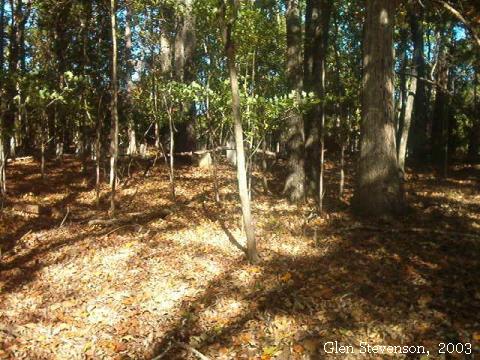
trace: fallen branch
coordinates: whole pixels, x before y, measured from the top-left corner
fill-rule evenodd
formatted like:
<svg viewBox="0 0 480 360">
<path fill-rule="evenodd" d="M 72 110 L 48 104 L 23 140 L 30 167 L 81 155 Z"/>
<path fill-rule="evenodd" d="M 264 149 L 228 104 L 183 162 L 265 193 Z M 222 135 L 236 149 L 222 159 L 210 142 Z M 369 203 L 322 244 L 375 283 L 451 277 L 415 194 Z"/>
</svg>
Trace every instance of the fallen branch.
<svg viewBox="0 0 480 360">
<path fill-rule="evenodd" d="M 169 343 L 166 349 L 161 353 L 153 358 L 151 359 L 154 360 L 159 360 L 163 358 L 169 351 L 171 348 L 171 343 Z"/>
<path fill-rule="evenodd" d="M 210 358 L 204 355 L 200 352 L 191 346 L 187 344 L 176 341 L 176 344 L 185 349 L 191 352 L 195 355 L 201 360 L 210 360 Z"/>
<path fill-rule="evenodd" d="M 62 221 L 59 226 L 60 229 L 64 224 L 70 213 L 70 209 L 67 205 L 67 211 Z"/>
</svg>

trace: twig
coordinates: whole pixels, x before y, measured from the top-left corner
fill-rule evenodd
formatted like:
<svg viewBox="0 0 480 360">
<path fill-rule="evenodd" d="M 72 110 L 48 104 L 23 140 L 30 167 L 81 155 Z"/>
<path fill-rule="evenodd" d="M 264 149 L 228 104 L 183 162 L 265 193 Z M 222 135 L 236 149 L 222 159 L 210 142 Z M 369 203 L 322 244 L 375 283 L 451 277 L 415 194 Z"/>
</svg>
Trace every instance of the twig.
<svg viewBox="0 0 480 360">
<path fill-rule="evenodd" d="M 60 229 L 64 224 L 70 213 L 70 210 L 68 206 L 67 207 L 67 211 L 62 221 L 59 226 Z"/>
<path fill-rule="evenodd" d="M 185 349 L 191 352 L 195 355 L 201 360 L 210 360 L 210 358 L 204 355 L 200 352 L 191 346 L 187 344 L 176 341 L 176 344 Z"/>
<path fill-rule="evenodd" d="M 169 343 L 166 349 L 161 353 L 153 358 L 151 359 L 154 360 L 159 360 L 165 356 L 167 354 L 171 347 L 171 343 Z"/>
<path fill-rule="evenodd" d="M 476 45 L 480 47 L 480 36 L 477 31 L 474 25 L 469 21 L 456 9 L 447 2 L 443 0 L 432 0 L 436 3 L 440 5 L 466 26 L 468 30 L 470 30 L 472 36 L 476 43 Z"/>
</svg>

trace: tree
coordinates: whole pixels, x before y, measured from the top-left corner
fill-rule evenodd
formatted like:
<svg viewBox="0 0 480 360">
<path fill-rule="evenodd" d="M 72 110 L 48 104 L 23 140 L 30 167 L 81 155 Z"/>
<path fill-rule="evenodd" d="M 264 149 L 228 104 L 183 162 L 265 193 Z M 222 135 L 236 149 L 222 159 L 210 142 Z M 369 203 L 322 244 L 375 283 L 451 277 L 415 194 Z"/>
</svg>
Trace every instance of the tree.
<svg viewBox="0 0 480 360">
<path fill-rule="evenodd" d="M 421 80 L 417 82 L 415 94 L 412 123 L 411 142 L 412 157 L 418 162 L 422 161 L 427 155 L 427 137 L 428 107 L 425 82 Z M 426 79 L 426 67 L 424 51 L 425 47 L 424 36 L 424 8 L 415 2 L 409 9 L 409 16 L 413 45 L 413 64 L 414 68 L 413 75 L 421 79 Z"/>
<path fill-rule="evenodd" d="M 175 52 L 174 57 L 174 73 L 176 81 L 187 84 L 192 82 L 195 77 L 194 67 L 195 61 L 196 38 L 195 31 L 195 19 L 193 11 L 193 0 L 183 0 L 179 2 L 179 10 L 177 14 L 177 24 L 174 48 Z M 186 118 L 178 124 L 178 132 L 175 140 L 177 151 L 187 152 L 195 150 L 196 146 L 195 135 L 195 103 L 185 103 L 182 107 L 182 114 Z"/>
<path fill-rule="evenodd" d="M 259 259 L 256 247 L 256 243 L 255 234 L 252 222 L 250 198 L 248 194 L 247 179 L 246 171 L 242 121 L 240 105 L 240 97 L 237 73 L 235 59 L 235 47 L 233 30 L 240 6 L 239 0 L 230 0 L 232 14 L 231 18 L 226 19 L 227 7 L 224 0 L 222 0 L 220 5 L 221 11 L 222 35 L 225 46 L 225 51 L 227 59 L 227 64 L 231 87 L 232 101 L 232 113 L 234 124 L 235 147 L 236 151 L 237 177 L 239 192 L 241 203 L 244 227 L 247 239 L 247 257 L 251 263 L 258 263 Z"/>
<path fill-rule="evenodd" d="M 125 1 L 125 6 L 126 15 L 125 24 L 125 61 L 126 63 L 125 70 L 126 96 L 125 103 L 126 108 L 125 113 L 127 120 L 128 145 L 127 154 L 130 155 L 134 155 L 137 153 L 137 149 L 135 125 L 132 116 L 132 96 L 133 86 L 132 75 L 133 69 L 132 62 L 132 32 L 131 28 L 132 16 L 131 5 L 129 1 Z"/>
<path fill-rule="evenodd" d="M 285 184 L 284 191 L 292 202 L 296 202 L 304 199 L 305 195 L 305 178 L 304 145 L 305 141 L 303 117 L 298 109 L 293 108 L 288 115 L 287 136 L 286 144 L 287 148 L 289 173 Z M 289 90 L 293 93 L 297 103 L 301 102 L 301 95 L 303 79 L 303 73 L 301 56 L 302 30 L 299 5 L 299 0 L 288 0 L 287 5 L 286 19 L 287 43 L 287 51 L 286 72 Z"/>
<path fill-rule="evenodd" d="M 327 0 L 307 0 L 305 22 L 304 77 L 304 88 L 307 93 L 313 92 L 320 102 L 306 113 L 304 122 L 305 130 L 305 151 L 306 157 L 305 161 L 306 187 L 306 191 L 313 193 L 320 209 L 322 208 L 323 200 L 323 172 L 324 150 L 324 136 L 325 114 L 324 100 L 325 92 L 325 74 L 326 58 L 328 46 L 328 34 L 332 2 Z"/>
<path fill-rule="evenodd" d="M 389 0 L 366 0 L 366 17 L 364 30 L 362 112 L 360 154 L 358 162 L 358 170 L 356 187 L 353 202 L 355 209 L 363 215 L 372 215 L 376 216 L 396 214 L 403 211 L 405 203 L 398 168 L 395 139 L 395 130 L 393 96 L 393 33 L 396 2 Z"/>
<path fill-rule="evenodd" d="M 449 46 L 453 29 L 453 24 L 449 22 L 446 24 L 441 24 L 439 31 L 439 46 L 436 64 L 436 86 L 434 106 L 432 117 L 431 157 L 434 165 L 446 176 L 446 169 L 448 145 L 448 113 L 450 96 L 449 95 L 449 65 L 448 61 L 449 51 Z"/>
<path fill-rule="evenodd" d="M 111 195 L 110 214 L 113 218 L 115 215 L 115 199 L 117 178 L 116 174 L 117 170 L 118 154 L 118 135 L 119 131 L 118 112 L 118 91 L 117 68 L 117 58 L 116 19 L 116 0 L 111 0 L 110 6 L 111 16 L 112 57 L 112 61 L 111 88 L 112 92 L 111 109 L 111 118 L 112 124 L 111 137 L 111 158 L 110 162 L 111 170 L 110 168 L 111 174 L 110 178 L 111 184 Z"/>
</svg>

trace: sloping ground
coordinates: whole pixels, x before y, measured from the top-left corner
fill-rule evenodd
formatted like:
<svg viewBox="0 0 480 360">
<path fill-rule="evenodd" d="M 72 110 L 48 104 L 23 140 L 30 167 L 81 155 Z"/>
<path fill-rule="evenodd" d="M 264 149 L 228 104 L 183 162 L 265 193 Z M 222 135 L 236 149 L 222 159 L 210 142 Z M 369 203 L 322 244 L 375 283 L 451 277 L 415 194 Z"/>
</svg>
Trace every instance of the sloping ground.
<svg viewBox="0 0 480 360">
<path fill-rule="evenodd" d="M 176 205 L 170 200 L 167 170 L 158 166 L 146 179 L 140 172 L 121 186 L 119 224 L 89 225 L 91 219 L 106 219 L 108 188 L 103 189 L 100 210 L 95 206 L 95 191 L 91 183 L 79 175 L 80 164 L 68 158 L 62 167 L 51 165 L 47 180 L 41 181 L 36 163 L 25 161 L 10 167 L 10 202 L 1 213 L 0 308 L 0 359 L 193 359 L 205 355 L 212 359 L 311 359 L 335 357 L 325 353 L 325 342 L 351 345 L 355 354 L 341 354 L 340 358 L 359 358 L 360 344 L 425 346 L 432 358 L 439 358 L 439 343 L 471 343 L 478 352 L 480 343 L 480 211 L 479 172 L 470 168 L 457 169 L 449 180 L 437 181 L 428 173 L 409 178 L 408 191 L 412 209 L 408 216 L 400 220 L 385 219 L 364 223 L 350 215 L 342 202 L 334 200 L 336 170 L 329 166 L 329 215 L 318 217 L 273 195 L 254 194 L 254 212 L 262 263 L 257 266 L 247 265 L 241 250 L 243 239 L 240 223 L 240 211 L 235 193 L 235 173 L 224 164 L 219 171 L 223 204 L 214 204 L 211 171 L 184 167 L 177 172 L 178 196 Z M 56 210 L 49 216 L 35 216 L 12 210 L 13 204 L 40 204 Z M 397 354 L 397 358 L 421 358 L 413 354 Z M 469 345 L 463 345 L 463 352 L 468 353 Z M 453 354 L 455 358 L 464 358 L 464 354 Z M 386 358 L 381 354 L 372 354 L 379 359 Z"/>
</svg>

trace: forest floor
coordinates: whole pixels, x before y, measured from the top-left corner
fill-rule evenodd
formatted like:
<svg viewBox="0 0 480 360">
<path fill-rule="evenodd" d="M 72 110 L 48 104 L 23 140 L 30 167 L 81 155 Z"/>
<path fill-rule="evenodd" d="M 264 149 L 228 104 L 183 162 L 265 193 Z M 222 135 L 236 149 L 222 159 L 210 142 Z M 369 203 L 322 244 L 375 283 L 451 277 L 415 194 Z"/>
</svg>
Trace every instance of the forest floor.
<svg viewBox="0 0 480 360">
<path fill-rule="evenodd" d="M 343 354 L 336 358 L 360 358 L 360 341 L 373 345 L 423 345 L 433 359 L 444 358 L 439 352 L 439 343 L 471 343 L 477 352 L 480 348 L 480 168 L 456 167 L 448 179 L 438 180 L 429 171 L 409 175 L 406 187 L 411 208 L 407 216 L 397 219 L 360 220 L 349 212 L 348 203 L 351 192 L 351 176 L 347 177 L 347 192 L 344 201 L 335 200 L 337 169 L 328 163 L 326 215 L 314 216 L 307 206 L 297 207 L 288 203 L 278 194 L 263 194 L 259 179 L 253 197 L 253 209 L 261 261 L 257 267 L 247 264 L 242 249 L 241 211 L 237 200 L 234 169 L 226 164 L 219 165 L 222 205 L 214 202 L 211 170 L 191 167 L 177 169 L 177 202 L 173 203 L 170 197 L 167 168 L 158 164 L 146 178 L 140 169 L 122 183 L 119 195 L 118 223 L 97 224 L 91 220 L 107 219 L 108 185 L 103 186 L 100 207 L 96 206 L 93 175 L 81 176 L 79 162 L 67 157 L 63 164 L 49 163 L 46 180 L 40 178 L 38 163 L 28 159 L 11 163 L 8 172 L 9 195 L 0 216 L 0 359 L 201 359 L 203 355 L 211 359 L 311 359 L 326 358 L 324 343 L 331 341 L 353 346 L 356 354 Z M 28 205 L 40 205 L 50 210 L 50 214 L 31 215 Z M 282 186 L 269 174 L 272 190 Z M 404 355 L 397 354 L 398 358 L 426 358 L 415 354 Z M 386 355 L 376 354 L 373 358 L 384 359 Z"/>
</svg>

